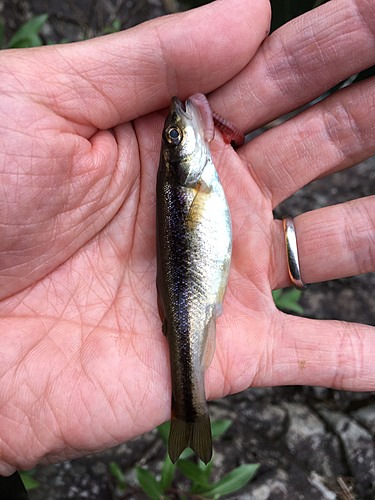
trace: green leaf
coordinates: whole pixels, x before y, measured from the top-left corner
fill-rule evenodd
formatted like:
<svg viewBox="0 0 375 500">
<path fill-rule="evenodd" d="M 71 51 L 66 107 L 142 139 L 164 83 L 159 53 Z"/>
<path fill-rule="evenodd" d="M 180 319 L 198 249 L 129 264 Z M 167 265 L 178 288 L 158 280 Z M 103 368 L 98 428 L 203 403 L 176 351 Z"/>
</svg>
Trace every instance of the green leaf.
<svg viewBox="0 0 375 500">
<path fill-rule="evenodd" d="M 207 486 L 208 484 L 206 473 L 199 466 L 192 462 L 187 460 L 183 460 L 179 459 L 176 464 L 179 469 L 184 475 L 190 479 L 196 484 Z"/>
<path fill-rule="evenodd" d="M 163 496 L 163 491 L 160 484 L 151 472 L 141 467 L 137 466 L 136 469 L 136 475 L 139 483 L 142 488 L 146 493 L 152 500 L 160 500 Z"/>
<path fill-rule="evenodd" d="M 215 439 L 219 437 L 227 431 L 230 426 L 231 426 L 232 422 L 231 420 L 218 420 L 211 422 L 212 438 Z"/>
<path fill-rule="evenodd" d="M 160 485 L 163 492 L 167 490 L 171 483 L 174 475 L 175 470 L 175 466 L 171 461 L 169 455 L 167 454 L 164 460 L 161 473 Z"/>
<path fill-rule="evenodd" d="M 4 30 L 2 20 L 0 16 L 0 49 L 2 49 L 4 45 Z"/>
<path fill-rule="evenodd" d="M 168 422 L 166 422 L 157 427 L 157 429 L 159 436 L 162 440 L 164 442 L 165 446 L 168 446 L 168 441 L 170 429 L 170 421 Z"/>
<path fill-rule="evenodd" d="M 181 452 L 180 459 L 185 459 L 189 458 L 194 455 L 194 451 L 190 448 L 186 448 L 182 453 Z"/>
<path fill-rule="evenodd" d="M 34 470 L 25 472 L 20 471 L 19 473 L 26 490 L 32 490 L 38 488 L 41 484 L 33 478 L 32 478 L 30 474 L 32 474 Z"/>
<path fill-rule="evenodd" d="M 217 482 L 211 485 L 199 487 L 199 491 L 194 491 L 208 498 L 217 498 L 223 495 L 229 494 L 245 486 L 253 477 L 259 466 L 259 464 L 244 464 L 232 471 Z"/>
<path fill-rule="evenodd" d="M 119 465 L 115 462 L 111 461 L 109 465 L 109 469 L 112 475 L 117 479 L 119 488 L 122 492 L 124 491 L 126 487 L 126 483 L 124 474 L 122 470 Z"/>
<path fill-rule="evenodd" d="M 190 493 L 194 494 L 199 492 L 202 487 L 206 484 L 208 486 L 210 485 L 209 480 L 209 478 L 211 471 L 213 463 L 213 459 L 211 459 L 209 463 L 207 465 L 203 463 L 200 459 L 198 462 L 198 468 L 200 469 L 202 476 L 202 480 L 200 483 L 196 482 L 195 481 L 189 491 Z"/>
<path fill-rule="evenodd" d="M 199 460 L 198 465 L 198 466 L 205 476 L 207 481 L 207 483 L 211 472 L 211 471 L 213 463 L 213 459 L 211 459 L 209 463 L 206 466 L 203 461 Z"/>
<path fill-rule="evenodd" d="M 48 14 L 44 14 L 36 17 L 25 23 L 14 35 L 11 39 L 8 45 L 8 48 L 14 48 L 33 47 L 42 45 L 42 42 L 38 35 L 39 32 L 48 18 Z"/>
<path fill-rule="evenodd" d="M 276 305 L 278 309 L 292 311 L 302 315 L 304 311 L 302 307 L 298 302 L 300 298 L 302 291 L 293 288 L 285 292 L 282 290 L 276 290 L 272 292 L 273 298 Z"/>
</svg>

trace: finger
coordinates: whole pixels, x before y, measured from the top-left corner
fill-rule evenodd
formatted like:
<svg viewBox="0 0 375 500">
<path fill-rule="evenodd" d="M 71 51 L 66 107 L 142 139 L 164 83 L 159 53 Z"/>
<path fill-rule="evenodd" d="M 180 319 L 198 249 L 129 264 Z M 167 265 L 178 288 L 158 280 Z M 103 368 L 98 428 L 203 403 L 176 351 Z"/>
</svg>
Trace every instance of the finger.
<svg viewBox="0 0 375 500">
<path fill-rule="evenodd" d="M 375 328 L 365 325 L 335 321 L 321 321 L 281 314 L 282 321 L 277 324 L 281 325 L 274 331 L 273 342 L 265 348 L 263 353 L 258 362 L 259 367 L 251 385 L 306 385 L 326 387 L 343 390 L 360 391 L 370 391 L 375 389 L 375 373 L 373 359 L 375 352 Z"/>
<path fill-rule="evenodd" d="M 227 84 L 210 95 L 210 101 L 216 111 L 232 121 L 244 131 L 252 130 L 274 119 L 311 101 L 341 81 L 375 64 L 375 3 L 364 0 L 332 0 L 302 16 L 295 19 L 275 31 L 264 43 L 246 68 Z"/>
<path fill-rule="evenodd" d="M 355 165 L 371 156 L 375 153 L 375 77 L 341 90 L 279 126 L 269 130 L 244 146 L 240 152 L 241 157 L 247 162 L 249 170 L 264 194 L 271 200 L 273 208 L 309 182 L 315 179 Z"/>
<path fill-rule="evenodd" d="M 346 277 L 375 271 L 375 196 L 372 196 L 337 205 L 323 208 L 302 214 L 294 219 L 296 232 L 299 259 L 302 278 L 305 283 L 313 283 Z M 288 274 L 284 233 L 281 221 L 275 220 L 272 225 L 272 238 L 273 244 L 272 259 L 269 276 L 272 288 L 276 289 L 291 285 Z"/>
<path fill-rule="evenodd" d="M 373 361 L 375 353 L 375 328 L 371 326 L 340 321 L 322 321 L 289 315 L 277 310 L 268 313 L 269 323 L 265 323 L 265 315 L 253 310 L 251 315 L 244 313 L 246 319 L 241 322 L 235 320 L 236 328 L 242 323 L 243 330 L 236 333 L 236 341 L 233 343 L 233 318 L 226 323 L 225 317 L 221 322 L 220 335 L 217 339 L 218 344 L 212 364 L 207 371 L 206 380 L 206 393 L 208 398 L 214 399 L 242 391 L 250 387 L 260 387 L 290 385 L 309 385 L 356 391 L 368 391 L 375 390 L 375 371 Z M 236 307 L 239 314 L 242 308 Z"/>
<path fill-rule="evenodd" d="M 208 92 L 230 79 L 247 64 L 268 32 L 270 17 L 269 3 L 265 0 L 253 0 L 250 8 L 240 0 L 227 0 L 212 3 L 191 11 L 154 20 L 123 32 L 75 44 L 34 50 L 32 70 L 28 72 L 28 84 L 34 93 L 45 95 L 45 104 L 72 121 L 105 129 L 166 106 L 174 94 L 183 99 L 193 92 Z M 30 52 L 18 53 L 11 72 L 17 78 Z M 8 54 L 7 64 L 12 54 Z"/>
</svg>

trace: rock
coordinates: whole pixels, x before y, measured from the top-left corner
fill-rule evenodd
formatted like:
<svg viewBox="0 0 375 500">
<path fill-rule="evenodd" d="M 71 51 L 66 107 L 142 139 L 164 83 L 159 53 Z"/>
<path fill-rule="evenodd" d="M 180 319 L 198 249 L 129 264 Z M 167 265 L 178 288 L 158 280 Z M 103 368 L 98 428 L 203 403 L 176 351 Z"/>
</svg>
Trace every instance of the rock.
<svg viewBox="0 0 375 500">
<path fill-rule="evenodd" d="M 326 485 L 324 481 L 324 478 L 318 474 L 314 471 L 310 474 L 310 481 L 313 486 L 320 492 L 322 493 L 323 497 L 327 500 L 337 500 L 337 494 L 329 489 Z"/>
<path fill-rule="evenodd" d="M 262 476 L 258 482 L 251 483 L 237 494 L 231 497 L 234 500 L 327 500 L 327 497 L 323 496 L 321 492 L 312 485 L 306 475 L 296 467 L 287 472 L 287 471 L 279 469 L 271 472 L 266 476 Z"/>
<path fill-rule="evenodd" d="M 328 398 L 329 393 L 329 389 L 328 389 L 324 387 L 312 387 L 311 389 L 313 392 L 316 399 L 320 400 L 324 400 Z"/>
<path fill-rule="evenodd" d="M 285 437 L 285 444 L 298 463 L 315 471 L 324 477 L 335 477 L 346 472 L 342 460 L 340 445 L 338 438 L 330 432 L 327 432 L 324 422 L 306 405 L 290 403 L 286 403 L 282 406 L 287 410 L 289 418 L 289 425 Z"/>
<path fill-rule="evenodd" d="M 285 432 L 287 412 L 282 407 L 275 405 L 262 402 L 257 402 L 250 405 L 244 405 L 241 409 L 240 416 L 246 418 L 249 425 L 253 431 L 258 432 L 263 436 L 269 439 L 273 439 Z"/>
<path fill-rule="evenodd" d="M 375 492 L 374 486 L 375 484 L 375 454 L 374 443 L 372 435 L 352 418 L 342 413 L 323 409 L 319 412 L 340 438 L 345 452 L 346 460 L 350 468 L 351 474 L 356 479 L 356 491 L 361 499 L 370 492 Z"/>
<path fill-rule="evenodd" d="M 352 416 L 360 423 L 371 432 L 371 433 L 375 438 L 375 404 L 367 406 L 359 409 L 359 410 L 352 412 Z"/>
</svg>

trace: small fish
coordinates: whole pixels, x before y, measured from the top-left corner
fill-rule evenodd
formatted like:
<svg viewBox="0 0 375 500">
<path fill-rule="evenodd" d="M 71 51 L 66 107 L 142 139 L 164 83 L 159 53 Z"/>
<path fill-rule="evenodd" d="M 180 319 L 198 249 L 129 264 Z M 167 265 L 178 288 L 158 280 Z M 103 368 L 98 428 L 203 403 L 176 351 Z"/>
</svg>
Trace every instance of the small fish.
<svg viewBox="0 0 375 500">
<path fill-rule="evenodd" d="M 212 458 L 212 437 L 204 384 L 204 373 L 210 364 L 215 351 L 216 320 L 223 312 L 222 304 L 226 290 L 231 259 L 232 243 L 231 219 L 226 197 L 212 160 L 208 142 L 213 138 L 214 131 L 212 113 L 204 94 L 195 94 L 183 104 L 177 97 L 173 97 L 163 131 L 160 163 L 157 178 L 157 285 L 159 313 L 163 323 L 162 329 L 169 345 L 172 386 L 172 416 L 168 447 L 171 460 L 174 464 L 184 449 L 190 446 L 206 465 Z"/>
</svg>

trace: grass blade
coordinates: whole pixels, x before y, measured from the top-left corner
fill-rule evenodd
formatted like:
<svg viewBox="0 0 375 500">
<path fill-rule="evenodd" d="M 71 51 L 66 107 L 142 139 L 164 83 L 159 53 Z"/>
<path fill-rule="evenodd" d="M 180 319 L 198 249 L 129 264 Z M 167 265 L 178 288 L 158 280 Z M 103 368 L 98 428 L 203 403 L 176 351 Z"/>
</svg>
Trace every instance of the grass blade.
<svg viewBox="0 0 375 500">
<path fill-rule="evenodd" d="M 42 45 L 41 39 L 39 38 L 38 34 L 41 29 L 48 18 L 48 14 L 44 14 L 36 17 L 27 22 L 23 25 L 19 29 L 14 35 L 11 39 L 8 45 L 8 48 L 12 48 L 33 47 Z"/>
<path fill-rule="evenodd" d="M 122 470 L 119 465 L 115 462 L 111 461 L 109 465 L 109 469 L 112 475 L 117 479 L 119 488 L 122 492 L 124 491 L 126 487 L 126 483 L 124 474 Z"/>
</svg>

